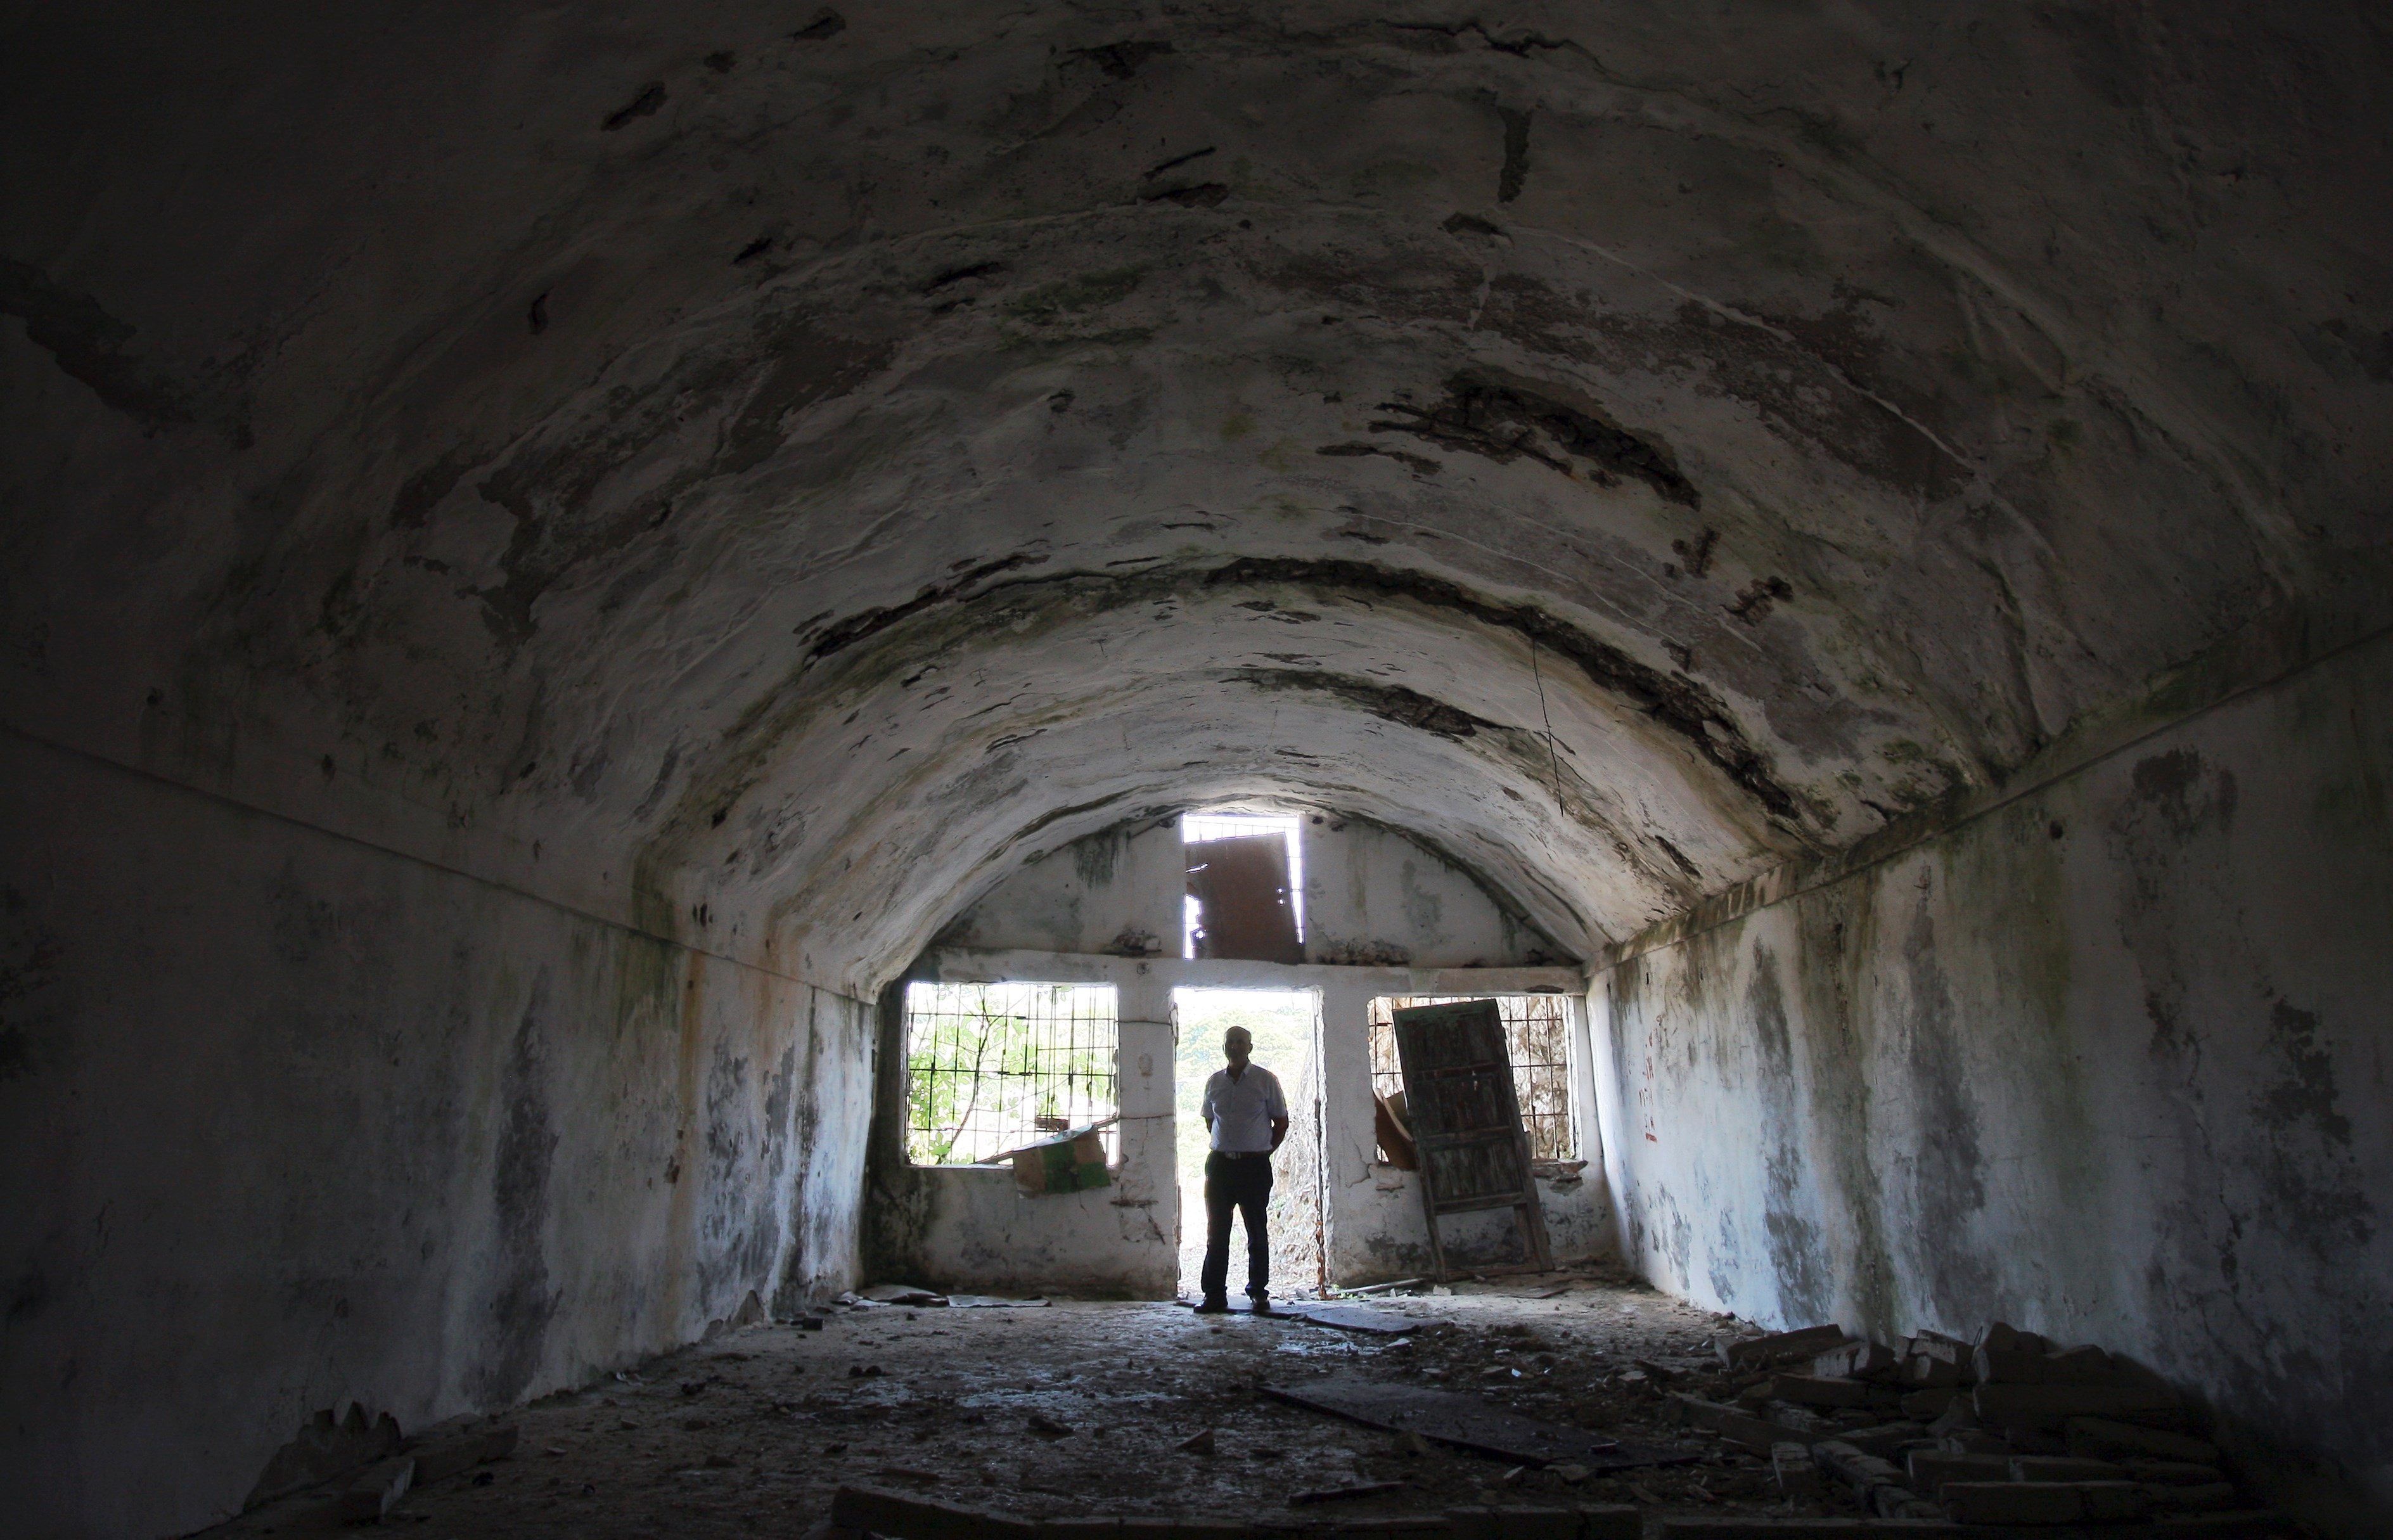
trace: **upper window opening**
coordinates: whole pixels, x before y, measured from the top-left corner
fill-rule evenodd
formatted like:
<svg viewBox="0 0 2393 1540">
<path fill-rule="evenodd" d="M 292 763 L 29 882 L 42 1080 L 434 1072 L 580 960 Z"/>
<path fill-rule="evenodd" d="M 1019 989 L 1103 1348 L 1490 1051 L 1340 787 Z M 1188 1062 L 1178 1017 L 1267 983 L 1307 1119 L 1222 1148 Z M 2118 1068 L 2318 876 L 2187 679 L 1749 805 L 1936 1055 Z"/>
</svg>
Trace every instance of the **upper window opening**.
<svg viewBox="0 0 2393 1540">
<path fill-rule="evenodd" d="M 1109 1163 L 1118 1156 L 1118 1000 L 1114 985 L 1034 983 L 952 984 L 913 983 L 907 987 L 909 1157 L 919 1165 L 974 1164 L 1100 1123 Z"/>
<path fill-rule="evenodd" d="M 1519 1103 L 1534 1159 L 1569 1160 L 1576 1157 L 1568 1085 L 1568 997 L 1561 995 L 1517 995 L 1447 997 L 1378 997 L 1368 1005 L 1373 1090 L 1405 1123 L 1402 1077 L 1393 1022 L 1393 1010 L 1493 998 L 1504 1028 Z"/>
<path fill-rule="evenodd" d="M 1183 956 L 1301 963 L 1303 929 L 1301 822 L 1297 816 L 1191 812 L 1181 818 L 1187 878 L 1183 907 Z"/>
</svg>

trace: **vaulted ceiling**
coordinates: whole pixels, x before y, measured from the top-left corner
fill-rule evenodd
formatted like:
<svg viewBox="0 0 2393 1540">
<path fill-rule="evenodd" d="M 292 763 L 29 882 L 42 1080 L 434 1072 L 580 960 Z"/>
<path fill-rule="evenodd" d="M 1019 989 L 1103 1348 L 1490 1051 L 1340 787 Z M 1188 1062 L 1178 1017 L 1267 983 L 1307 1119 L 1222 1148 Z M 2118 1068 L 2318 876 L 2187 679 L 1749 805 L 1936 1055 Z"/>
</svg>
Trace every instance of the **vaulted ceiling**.
<svg viewBox="0 0 2393 1540">
<path fill-rule="evenodd" d="M 1016 861 L 1120 819 L 1224 796 L 1288 796 L 1419 830 L 1582 953 L 1731 883 L 2002 781 L 2092 716 L 2135 711 L 2190 665 L 2385 606 L 2393 355 L 2385 18 L 2368 7 L 1810 6 L 843 5 L 292 7 L 229 24 L 203 8 L 20 7 L 8 26 L 0 267 L 8 714 L 29 731 L 362 828 L 408 826 L 448 853 L 820 980 L 866 990 Z"/>
</svg>

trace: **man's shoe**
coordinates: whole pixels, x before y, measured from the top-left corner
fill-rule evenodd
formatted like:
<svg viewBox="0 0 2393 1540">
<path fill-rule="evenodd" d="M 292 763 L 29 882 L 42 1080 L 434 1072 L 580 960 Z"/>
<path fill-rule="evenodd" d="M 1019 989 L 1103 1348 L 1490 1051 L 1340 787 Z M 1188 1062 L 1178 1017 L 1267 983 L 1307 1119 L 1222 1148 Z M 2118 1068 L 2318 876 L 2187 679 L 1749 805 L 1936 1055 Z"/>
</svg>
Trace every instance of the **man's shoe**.
<svg viewBox="0 0 2393 1540">
<path fill-rule="evenodd" d="M 1228 1310 L 1225 1297 L 1221 1295 L 1208 1295 L 1194 1308 L 1196 1314 L 1226 1313 Z"/>
<path fill-rule="evenodd" d="M 1256 1292 L 1249 1295 L 1252 1313 L 1258 1315 L 1269 1315 L 1273 1313 L 1269 1297 L 1266 1293 Z"/>
</svg>

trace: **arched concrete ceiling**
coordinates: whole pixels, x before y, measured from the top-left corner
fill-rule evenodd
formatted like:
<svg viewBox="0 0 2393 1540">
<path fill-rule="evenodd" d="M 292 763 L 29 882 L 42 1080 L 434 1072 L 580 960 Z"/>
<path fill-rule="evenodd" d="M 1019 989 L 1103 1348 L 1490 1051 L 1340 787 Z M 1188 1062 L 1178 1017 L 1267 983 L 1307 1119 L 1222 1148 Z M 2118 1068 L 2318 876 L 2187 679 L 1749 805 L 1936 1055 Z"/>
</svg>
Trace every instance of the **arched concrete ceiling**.
<svg viewBox="0 0 2393 1540">
<path fill-rule="evenodd" d="M 296 763 L 488 837 L 631 872 L 642 916 L 865 990 L 1013 862 L 1118 819 L 1223 795 L 1297 796 L 1414 829 L 1483 873 L 1563 945 L 1589 949 L 1723 885 L 2007 776 L 2073 724 L 2246 632 L 2383 592 L 2393 349 L 2383 16 L 2366 7 L 1528 5 L 1499 14 L 1446 6 L 730 5 L 631 7 L 20 7 L 9 26 L 0 371 L 7 390 L 10 711 L 44 732 L 176 765 Z"/>
</svg>

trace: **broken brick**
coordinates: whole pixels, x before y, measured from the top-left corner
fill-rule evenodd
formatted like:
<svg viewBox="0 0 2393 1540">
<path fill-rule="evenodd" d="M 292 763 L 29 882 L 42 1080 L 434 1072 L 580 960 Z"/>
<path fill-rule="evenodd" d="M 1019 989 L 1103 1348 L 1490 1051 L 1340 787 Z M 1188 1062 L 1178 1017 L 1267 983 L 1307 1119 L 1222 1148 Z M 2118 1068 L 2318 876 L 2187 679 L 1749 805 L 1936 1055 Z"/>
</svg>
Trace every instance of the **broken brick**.
<svg viewBox="0 0 2393 1540">
<path fill-rule="evenodd" d="M 1781 1442 L 1772 1447 L 1771 1457 L 1778 1489 L 1783 1495 L 1791 1498 L 1809 1498 L 1819 1494 L 1823 1485 L 1818 1468 L 1811 1458 L 1810 1448 L 1801 1442 Z"/>
<path fill-rule="evenodd" d="M 2009 1479 L 2021 1481 L 2114 1481 L 2129 1480 L 2129 1474 L 2123 1466 L 2101 1460 L 2071 1456 L 2018 1456 L 2009 1461 Z"/>
<path fill-rule="evenodd" d="M 1721 1342 L 1717 1349 L 1720 1360 L 1731 1368 L 1758 1368 L 1809 1360 L 1848 1340 L 1840 1325 L 1824 1325 L 1754 1338 Z"/>
<path fill-rule="evenodd" d="M 2202 1464 L 2215 1464 L 2220 1456 L 2216 1445 L 2194 1436 L 2096 1416 L 2080 1416 L 2070 1418 L 2066 1425 L 2067 1446 L 2072 1454 L 2093 1457 L 2136 1455 Z"/>
</svg>

